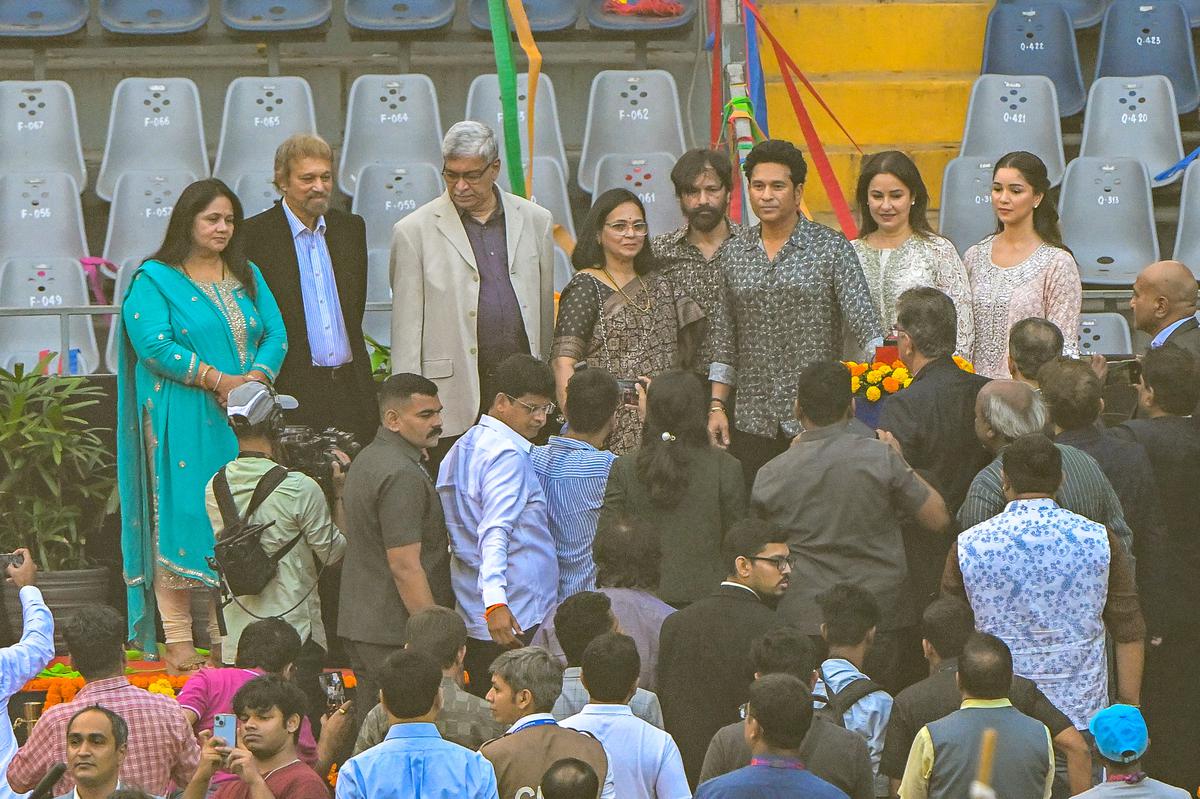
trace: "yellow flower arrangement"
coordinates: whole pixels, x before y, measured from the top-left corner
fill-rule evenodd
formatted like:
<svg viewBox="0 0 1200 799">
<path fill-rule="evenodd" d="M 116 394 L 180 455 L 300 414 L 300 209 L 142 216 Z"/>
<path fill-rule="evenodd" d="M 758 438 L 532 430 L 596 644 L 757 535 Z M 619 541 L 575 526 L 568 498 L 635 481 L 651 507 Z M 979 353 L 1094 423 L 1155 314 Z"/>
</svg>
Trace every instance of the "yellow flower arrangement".
<svg viewBox="0 0 1200 799">
<path fill-rule="evenodd" d="M 896 360 L 890 364 L 883 362 L 863 363 L 847 361 L 843 362 L 851 374 L 851 390 L 853 396 L 872 403 L 878 402 L 887 395 L 894 394 L 910 386 L 914 379 L 903 361 Z M 952 359 L 961 370 L 974 373 L 973 364 L 957 355 Z"/>
</svg>

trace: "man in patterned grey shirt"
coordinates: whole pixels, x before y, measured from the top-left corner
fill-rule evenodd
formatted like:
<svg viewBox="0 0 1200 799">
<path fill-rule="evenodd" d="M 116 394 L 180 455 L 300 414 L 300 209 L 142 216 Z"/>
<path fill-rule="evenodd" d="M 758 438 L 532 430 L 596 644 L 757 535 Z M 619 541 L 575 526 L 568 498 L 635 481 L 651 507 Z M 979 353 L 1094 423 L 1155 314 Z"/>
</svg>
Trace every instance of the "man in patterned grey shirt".
<svg viewBox="0 0 1200 799">
<path fill-rule="evenodd" d="M 713 359 L 709 376 L 713 382 L 709 413 L 709 434 L 716 445 L 729 448 L 742 462 L 748 486 L 761 466 L 785 450 L 800 429 L 793 413 L 800 370 L 811 362 L 840 357 L 843 321 L 848 322 L 860 346 L 871 356 L 882 341 L 881 323 L 856 256 L 849 242 L 839 233 L 803 218 L 799 210 L 807 169 L 803 154 L 789 142 L 773 139 L 756 145 L 744 163 L 750 205 L 761 223 L 731 242 L 724 257 L 724 300 L 709 311 Z M 738 388 L 736 415 L 731 429 L 727 404 L 735 384 Z"/>
<path fill-rule="evenodd" d="M 684 153 L 672 169 L 671 177 L 686 225 L 674 231 L 657 235 L 651 242 L 652 251 L 660 263 L 661 272 L 667 275 L 710 316 L 713 307 L 721 303 L 724 290 L 723 263 L 731 242 L 744 230 L 727 217 L 732 187 L 732 168 L 727 154 L 715 150 L 696 148 Z M 711 336 L 707 333 L 699 345 L 696 361 L 697 371 L 707 379 L 712 358 Z"/>
</svg>

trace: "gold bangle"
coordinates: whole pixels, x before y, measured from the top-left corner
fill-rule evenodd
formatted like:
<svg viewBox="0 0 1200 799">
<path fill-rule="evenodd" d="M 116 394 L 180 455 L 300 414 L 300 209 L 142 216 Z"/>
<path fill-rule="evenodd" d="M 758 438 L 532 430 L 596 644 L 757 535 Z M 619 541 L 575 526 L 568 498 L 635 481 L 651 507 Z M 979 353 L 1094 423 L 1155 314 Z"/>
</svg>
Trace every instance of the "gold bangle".
<svg viewBox="0 0 1200 799">
<path fill-rule="evenodd" d="M 200 372 L 197 382 L 202 388 L 206 388 L 205 381 L 207 375 L 214 367 L 210 364 L 206 364 L 204 368 Z"/>
<path fill-rule="evenodd" d="M 214 393 L 218 392 L 222 381 L 225 375 L 218 371 L 218 377 L 216 383 L 212 389 Z"/>
<path fill-rule="evenodd" d="M 719 413 L 727 415 L 726 409 L 723 407 L 717 406 L 713 406 L 708 409 L 709 414 L 715 413 Z"/>
</svg>

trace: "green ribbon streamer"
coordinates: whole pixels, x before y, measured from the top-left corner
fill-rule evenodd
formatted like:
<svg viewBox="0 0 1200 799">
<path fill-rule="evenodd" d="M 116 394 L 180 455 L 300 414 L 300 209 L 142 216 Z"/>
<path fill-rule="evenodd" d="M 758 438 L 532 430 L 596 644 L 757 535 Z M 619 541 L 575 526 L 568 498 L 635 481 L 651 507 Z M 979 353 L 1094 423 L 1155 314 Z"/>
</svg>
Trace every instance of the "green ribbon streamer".
<svg viewBox="0 0 1200 799">
<path fill-rule="evenodd" d="M 512 50 L 508 13 L 504 0 L 488 0 L 489 17 L 499 84 L 503 116 L 504 154 L 512 193 L 526 198 L 524 170 L 522 165 L 519 126 L 519 112 L 517 104 L 517 75 Z"/>
</svg>

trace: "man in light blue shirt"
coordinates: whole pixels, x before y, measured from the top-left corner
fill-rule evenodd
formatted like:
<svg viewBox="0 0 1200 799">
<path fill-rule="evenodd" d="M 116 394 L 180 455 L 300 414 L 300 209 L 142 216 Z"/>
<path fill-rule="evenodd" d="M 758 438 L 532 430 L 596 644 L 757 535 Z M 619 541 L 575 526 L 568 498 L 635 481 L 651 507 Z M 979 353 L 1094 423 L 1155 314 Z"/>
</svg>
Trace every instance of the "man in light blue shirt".
<svg viewBox="0 0 1200 799">
<path fill-rule="evenodd" d="M 864 589 L 850 583 L 839 583 L 817 598 L 824 620 L 820 628 L 829 650 L 829 656 L 819 667 L 819 681 L 814 689 L 814 705 L 819 709 L 831 705 L 825 711 L 829 716 L 841 710 L 841 718 L 831 720 L 860 735 L 866 740 L 875 783 L 875 797 L 891 796 L 889 777 L 881 774 L 879 768 L 894 698 L 876 685 L 860 669 L 873 642 L 880 615 L 880 609 L 873 595 Z M 872 687 L 877 688 L 851 702 L 845 700 L 855 697 L 850 693 Z"/>
<path fill-rule="evenodd" d="M 559 567 L 558 602 L 579 592 L 595 590 L 596 584 L 596 565 L 592 555 L 592 548 L 609 473 L 616 454 L 601 449 L 612 430 L 621 398 L 617 382 L 609 372 L 595 367 L 577 370 L 567 384 L 565 413 L 569 428 L 560 436 L 551 436 L 547 445 L 533 448 L 531 456 L 534 468 L 547 499 L 550 529 L 555 541 Z"/>
<path fill-rule="evenodd" d="M 441 738 L 434 723 L 442 706 L 441 671 L 429 656 L 411 650 L 401 650 L 388 657 L 379 673 L 380 701 L 392 725 L 384 741 L 347 761 L 339 772 L 335 799 L 498 799 L 497 782 L 493 765 L 482 755 Z"/>
<path fill-rule="evenodd" d="M 617 632 L 610 632 L 596 638 L 587 647 L 583 655 L 582 676 L 583 684 L 590 696 L 590 702 L 579 712 L 563 720 L 562 726 L 591 733 L 603 744 L 609 756 L 617 795 L 623 799 L 688 799 L 691 794 L 679 749 L 670 735 L 635 715 L 628 703 L 636 690 L 640 669 L 640 657 L 633 639 Z"/>
<path fill-rule="evenodd" d="M 554 411 L 554 377 L 548 365 L 529 355 L 512 355 L 494 370 L 488 396 L 492 397 L 488 412 L 455 443 L 440 466 L 437 488 L 444 510 L 451 552 L 451 581 L 459 612 L 467 625 L 468 637 L 465 669 L 471 677 L 470 690 L 480 696 L 486 692 L 490 664 L 505 650 L 527 645 L 556 600 L 558 581 L 558 561 L 547 515 L 546 498 L 530 460 L 531 443 Z"/>
<path fill-rule="evenodd" d="M 3 570 L 18 588 L 23 620 L 23 630 L 20 640 L 12 646 L 0 650 L 0 710 L 6 720 L 9 699 L 47 666 L 55 654 L 53 618 L 35 584 L 36 567 L 28 549 L 18 549 L 14 554 L 21 558 L 21 565 L 9 565 Z M 10 723 L 0 723 L 0 776 L 7 767 L 18 747 Z M 6 778 L 0 777 L 0 799 L 9 799 L 18 795 L 10 789 Z"/>
</svg>

